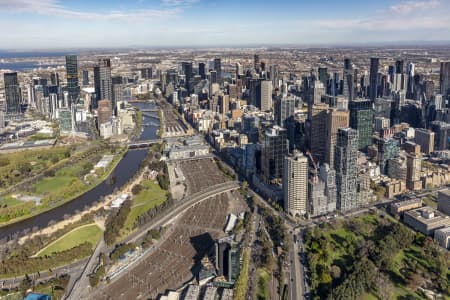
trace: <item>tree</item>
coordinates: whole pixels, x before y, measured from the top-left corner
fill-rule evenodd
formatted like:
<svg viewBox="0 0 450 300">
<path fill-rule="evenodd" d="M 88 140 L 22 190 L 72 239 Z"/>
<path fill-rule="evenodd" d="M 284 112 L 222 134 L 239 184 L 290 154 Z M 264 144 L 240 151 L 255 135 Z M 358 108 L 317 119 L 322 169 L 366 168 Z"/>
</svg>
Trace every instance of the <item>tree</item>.
<svg viewBox="0 0 450 300">
<path fill-rule="evenodd" d="M 137 195 L 141 192 L 143 188 L 141 184 L 135 184 L 132 188 L 131 190 L 133 195 Z"/>
<path fill-rule="evenodd" d="M 339 279 L 341 276 L 341 271 L 340 267 L 336 265 L 332 265 L 330 269 L 330 272 L 333 279 Z"/>
</svg>

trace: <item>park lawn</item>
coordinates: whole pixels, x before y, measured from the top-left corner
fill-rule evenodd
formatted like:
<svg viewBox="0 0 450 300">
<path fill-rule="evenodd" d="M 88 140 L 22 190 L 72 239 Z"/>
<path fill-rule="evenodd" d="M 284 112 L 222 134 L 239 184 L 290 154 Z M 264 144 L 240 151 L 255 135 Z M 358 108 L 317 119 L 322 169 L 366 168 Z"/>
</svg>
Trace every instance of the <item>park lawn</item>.
<svg viewBox="0 0 450 300">
<path fill-rule="evenodd" d="M 52 253 L 61 252 L 75 247 L 85 242 L 89 242 L 92 246 L 94 248 L 102 236 L 103 232 L 97 225 L 93 223 L 93 224 L 84 225 L 73 230 L 69 232 L 60 238 L 38 252 L 35 256 L 42 256 L 51 255 Z"/>
<path fill-rule="evenodd" d="M 70 185 L 71 181 L 75 179 L 76 181 L 76 178 L 65 176 L 57 176 L 53 177 L 47 177 L 36 183 L 35 188 L 36 186 L 36 193 L 40 195 L 45 195 L 51 193 L 57 193 L 63 190 L 69 185 Z"/>
<path fill-rule="evenodd" d="M 25 202 L 16 199 L 9 195 L 8 195 L 0 198 L 0 207 L 2 207 L 6 205 L 7 207 L 11 207 L 19 205 Z"/>
<path fill-rule="evenodd" d="M 136 196 L 134 197 L 132 206 L 129 215 L 128 215 L 124 225 L 124 230 L 127 231 L 122 233 L 125 234 L 133 230 L 133 226 L 138 217 L 146 212 L 151 209 L 163 203 L 166 199 L 166 191 L 162 190 L 156 181 L 144 180 L 141 184 L 143 187 L 142 191 Z"/>
<path fill-rule="evenodd" d="M 270 275 L 266 270 L 262 268 L 258 268 L 257 271 L 257 299 L 270 299 L 270 292 L 269 287 Z"/>
</svg>

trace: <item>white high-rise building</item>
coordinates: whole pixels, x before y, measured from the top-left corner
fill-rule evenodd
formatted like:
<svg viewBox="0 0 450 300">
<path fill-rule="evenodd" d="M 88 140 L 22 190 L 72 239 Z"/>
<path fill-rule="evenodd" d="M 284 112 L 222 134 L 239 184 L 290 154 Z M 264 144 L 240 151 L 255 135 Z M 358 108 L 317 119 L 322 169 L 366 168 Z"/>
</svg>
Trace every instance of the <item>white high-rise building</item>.
<svg viewBox="0 0 450 300">
<path fill-rule="evenodd" d="M 261 83 L 261 111 L 267 111 L 272 109 L 272 81 L 267 80 L 263 80 Z"/>
<path fill-rule="evenodd" d="M 284 208 L 286 212 L 292 215 L 304 215 L 307 213 L 308 193 L 308 159 L 302 153 L 295 151 L 293 155 L 286 156 L 284 160 L 283 177 L 283 186 Z"/>
</svg>

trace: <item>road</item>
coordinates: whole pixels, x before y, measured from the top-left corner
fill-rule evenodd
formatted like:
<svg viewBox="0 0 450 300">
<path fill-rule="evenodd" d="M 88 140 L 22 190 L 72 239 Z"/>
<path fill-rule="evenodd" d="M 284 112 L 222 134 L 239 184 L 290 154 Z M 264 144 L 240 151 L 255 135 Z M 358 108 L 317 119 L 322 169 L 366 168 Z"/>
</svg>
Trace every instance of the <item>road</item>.
<svg viewBox="0 0 450 300">
<path fill-rule="evenodd" d="M 290 261 L 289 268 L 289 299 L 292 300 L 303 299 L 304 295 L 304 279 L 303 274 L 304 270 L 299 254 L 301 252 L 298 246 L 302 244 L 301 239 L 299 239 L 300 235 L 296 231 L 292 231 L 294 232 L 290 236 L 291 247 L 289 249 L 289 257 Z M 293 241 L 296 239 L 297 243 Z"/>
<path fill-rule="evenodd" d="M 75 262 L 69 265 L 59 267 L 52 269 L 52 272 L 48 271 L 43 271 L 38 274 L 37 273 L 29 274 L 29 276 L 35 280 L 35 283 L 43 282 L 51 278 L 64 274 L 68 274 L 71 276 L 77 273 L 82 269 L 87 262 L 88 258 Z M 10 289 L 16 287 L 20 284 L 24 277 L 25 276 L 17 276 L 17 277 L 5 279 L 0 279 L 0 288 L 6 288 Z"/>
<path fill-rule="evenodd" d="M 99 256 L 106 246 L 103 237 L 97 245 L 93 253 L 86 264 L 78 278 L 70 282 L 74 285 L 68 287 L 68 293 L 65 299 L 72 299 L 76 300 L 85 298 L 88 291 L 88 287 L 90 286 L 89 280 L 89 276 L 97 265 L 99 261 Z"/>
</svg>

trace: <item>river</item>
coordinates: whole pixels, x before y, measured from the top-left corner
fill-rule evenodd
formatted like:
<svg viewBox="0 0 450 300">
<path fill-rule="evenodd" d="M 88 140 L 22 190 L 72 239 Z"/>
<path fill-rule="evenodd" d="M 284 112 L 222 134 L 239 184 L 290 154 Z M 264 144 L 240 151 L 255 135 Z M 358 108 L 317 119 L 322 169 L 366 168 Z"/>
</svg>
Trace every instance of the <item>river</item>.
<svg viewBox="0 0 450 300">
<path fill-rule="evenodd" d="M 12 237 L 16 235 L 21 235 L 26 232 L 30 232 L 34 228 L 45 228 L 52 221 L 60 221 L 64 219 L 64 216 L 75 214 L 76 211 L 82 211 L 86 206 L 90 206 L 93 202 L 97 201 L 102 197 L 111 194 L 115 188 L 121 188 L 138 170 L 141 162 L 146 156 L 148 149 L 139 149 L 137 150 L 130 150 L 127 152 L 108 178 L 97 186 L 84 194 L 65 204 L 43 213 L 16 223 L 11 224 L 6 226 L 0 227 L 0 240 L 6 237 Z M 143 126 L 143 130 L 138 139 L 142 140 L 157 139 L 156 132 L 160 126 L 150 126 Z M 143 116 L 143 124 L 150 123 L 159 123 L 156 119 Z M 155 108 L 155 104 L 141 103 L 135 105 L 141 108 Z M 149 115 L 157 116 L 157 112 L 153 112 Z"/>
</svg>

